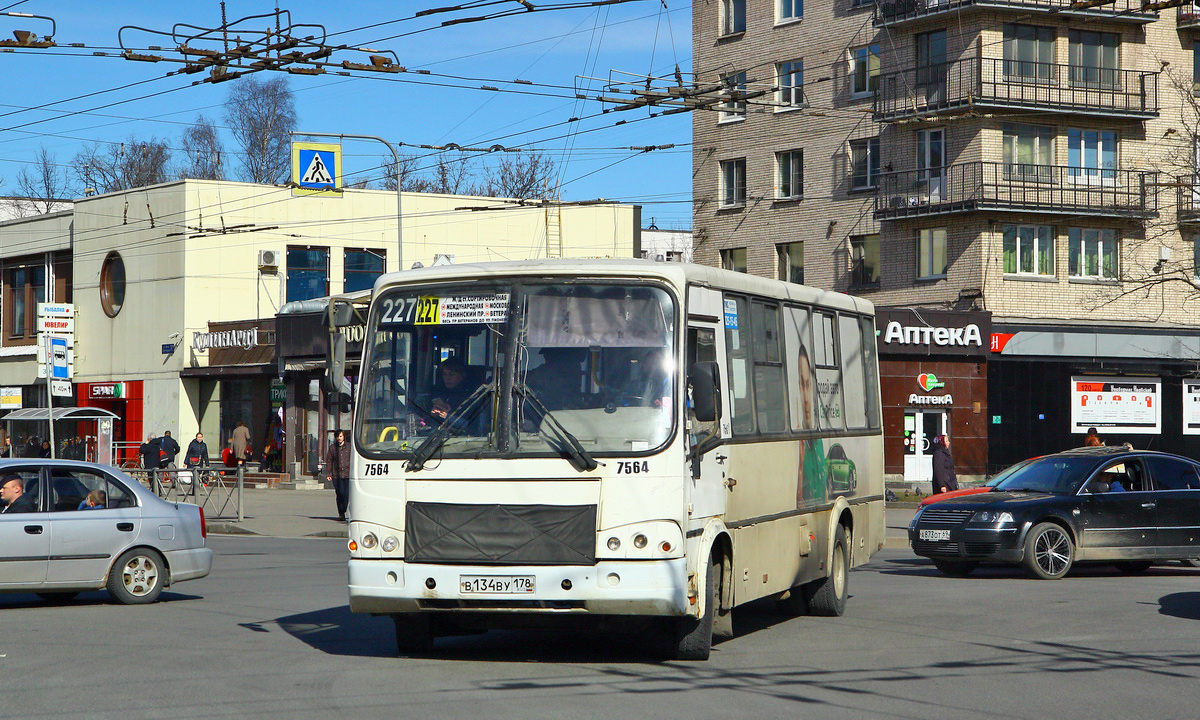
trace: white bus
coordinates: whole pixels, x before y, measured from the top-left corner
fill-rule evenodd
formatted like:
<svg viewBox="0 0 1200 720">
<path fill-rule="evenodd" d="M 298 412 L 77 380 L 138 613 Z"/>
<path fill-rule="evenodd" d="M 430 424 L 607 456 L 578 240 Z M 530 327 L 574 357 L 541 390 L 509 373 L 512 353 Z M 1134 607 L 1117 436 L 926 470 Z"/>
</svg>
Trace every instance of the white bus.
<svg viewBox="0 0 1200 720">
<path fill-rule="evenodd" d="M 714 634 L 731 634 L 731 608 L 759 598 L 776 597 L 791 611 L 840 616 L 847 598 L 847 573 L 882 546 L 885 532 L 878 374 L 872 304 L 853 297 L 703 266 L 645 261 L 566 261 L 550 260 L 433 267 L 382 276 L 372 292 L 354 422 L 354 462 L 350 488 L 349 589 L 351 611 L 392 616 L 400 653 L 429 649 L 434 637 L 578 615 L 664 617 L 677 659 L 707 659 Z M 347 323 L 349 313 L 335 305 L 330 325 Z M 340 378 L 341 361 L 333 357 L 332 374 Z"/>
</svg>

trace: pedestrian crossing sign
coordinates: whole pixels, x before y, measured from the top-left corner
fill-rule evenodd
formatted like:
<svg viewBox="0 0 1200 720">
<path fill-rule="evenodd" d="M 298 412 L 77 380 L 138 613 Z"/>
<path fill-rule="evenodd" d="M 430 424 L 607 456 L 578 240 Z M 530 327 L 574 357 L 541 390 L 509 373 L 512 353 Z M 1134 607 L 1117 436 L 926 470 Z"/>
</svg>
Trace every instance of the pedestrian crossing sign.
<svg viewBox="0 0 1200 720">
<path fill-rule="evenodd" d="M 292 147 L 292 175 L 294 183 L 293 194 L 300 195 L 322 194 L 327 195 L 340 195 L 342 182 L 341 173 L 341 146 L 337 144 L 302 142 L 293 142 Z"/>
</svg>

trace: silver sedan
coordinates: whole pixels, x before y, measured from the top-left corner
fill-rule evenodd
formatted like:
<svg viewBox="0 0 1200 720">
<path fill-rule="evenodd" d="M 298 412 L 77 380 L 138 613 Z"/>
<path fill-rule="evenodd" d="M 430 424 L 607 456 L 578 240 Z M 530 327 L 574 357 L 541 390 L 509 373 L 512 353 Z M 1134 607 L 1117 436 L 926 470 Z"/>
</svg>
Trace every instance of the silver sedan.
<svg viewBox="0 0 1200 720">
<path fill-rule="evenodd" d="M 140 604 L 155 602 L 164 588 L 177 582 L 208 576 L 212 563 L 212 550 L 207 547 L 204 511 L 196 505 L 166 502 L 125 474 L 110 467 L 84 462 L 29 459 L 0 460 L 0 592 L 36 593 L 47 600 L 67 600 L 82 591 L 106 588 L 117 603 Z"/>
</svg>

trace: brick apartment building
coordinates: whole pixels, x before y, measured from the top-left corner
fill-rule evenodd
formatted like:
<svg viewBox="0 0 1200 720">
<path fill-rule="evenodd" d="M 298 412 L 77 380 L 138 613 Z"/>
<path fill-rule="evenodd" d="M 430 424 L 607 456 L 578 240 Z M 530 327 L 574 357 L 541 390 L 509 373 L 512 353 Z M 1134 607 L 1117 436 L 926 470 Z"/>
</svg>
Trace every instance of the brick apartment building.
<svg viewBox="0 0 1200 720">
<path fill-rule="evenodd" d="M 1082 444 L 1082 433 L 1092 424 L 1110 441 L 1200 456 L 1200 420 L 1192 406 L 1200 394 L 1200 334 L 1194 324 L 1200 208 L 1193 207 L 1197 131 L 1195 51 L 1200 34 L 1200 13 L 1192 5 L 1153 11 L 1137 0 L 1111 0 L 1086 7 L 1066 0 L 696 0 L 693 6 L 693 48 L 697 83 L 724 82 L 728 101 L 712 112 L 694 112 L 695 261 L 860 295 L 899 315 L 891 321 L 928 341 L 970 324 L 988 328 L 983 347 L 949 352 L 943 344 L 900 348 L 880 340 L 887 473 L 892 480 L 921 481 L 921 442 L 939 430 L 951 435 L 961 474 L 979 476 L 1024 457 Z"/>
</svg>

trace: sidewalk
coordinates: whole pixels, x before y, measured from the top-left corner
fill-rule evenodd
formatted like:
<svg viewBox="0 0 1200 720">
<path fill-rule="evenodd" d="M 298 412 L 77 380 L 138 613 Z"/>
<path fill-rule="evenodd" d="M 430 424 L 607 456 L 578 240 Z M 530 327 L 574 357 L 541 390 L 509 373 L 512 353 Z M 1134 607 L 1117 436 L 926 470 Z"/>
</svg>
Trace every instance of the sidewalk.
<svg viewBox="0 0 1200 720">
<path fill-rule="evenodd" d="M 235 534 L 293 538 L 306 537 L 347 538 L 346 525 L 336 520 L 335 496 L 332 490 L 246 489 L 244 498 L 245 520 L 239 523 L 235 518 L 209 519 L 208 532 L 212 534 Z M 907 528 L 915 512 L 915 507 L 887 507 L 886 512 L 885 548 L 908 548 Z"/>
</svg>

